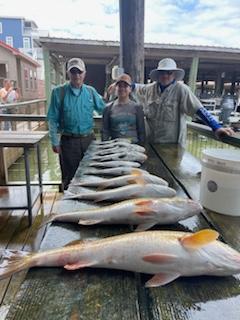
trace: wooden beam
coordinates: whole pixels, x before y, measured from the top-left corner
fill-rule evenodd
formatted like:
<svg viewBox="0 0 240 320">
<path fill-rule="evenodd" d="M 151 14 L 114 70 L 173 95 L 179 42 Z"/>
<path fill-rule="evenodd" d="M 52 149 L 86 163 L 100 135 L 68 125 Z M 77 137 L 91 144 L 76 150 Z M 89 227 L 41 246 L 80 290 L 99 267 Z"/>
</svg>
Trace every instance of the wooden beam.
<svg viewBox="0 0 240 320">
<path fill-rule="evenodd" d="M 8 173 L 7 171 L 5 158 L 4 153 L 4 148 L 0 148 L 0 185 L 6 185 L 8 180 Z"/>
<path fill-rule="evenodd" d="M 51 88 L 51 74 L 50 57 L 49 50 L 45 47 L 43 47 L 43 52 L 44 64 L 45 82 L 45 89 L 47 102 L 47 106 L 48 106 L 50 102 Z"/>
<path fill-rule="evenodd" d="M 119 0 L 120 14 L 120 66 L 124 68 L 125 72 L 130 74 L 135 82 L 144 82 L 144 0 Z"/>
<path fill-rule="evenodd" d="M 197 76 L 198 72 L 199 58 L 198 56 L 195 56 L 192 61 L 189 77 L 189 81 L 188 84 L 192 91 L 195 92 L 196 86 Z"/>
</svg>

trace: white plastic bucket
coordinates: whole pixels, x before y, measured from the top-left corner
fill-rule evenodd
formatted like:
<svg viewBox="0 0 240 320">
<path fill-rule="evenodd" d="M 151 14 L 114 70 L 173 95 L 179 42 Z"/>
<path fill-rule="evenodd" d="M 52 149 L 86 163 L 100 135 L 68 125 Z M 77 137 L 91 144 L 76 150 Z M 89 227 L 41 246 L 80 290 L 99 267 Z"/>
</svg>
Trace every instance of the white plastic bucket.
<svg viewBox="0 0 240 320">
<path fill-rule="evenodd" d="M 202 168 L 200 190 L 200 203 L 206 208 L 218 213 L 235 216 L 240 216 L 240 150 L 220 149 L 207 149 L 203 151 L 202 158 Z"/>
</svg>

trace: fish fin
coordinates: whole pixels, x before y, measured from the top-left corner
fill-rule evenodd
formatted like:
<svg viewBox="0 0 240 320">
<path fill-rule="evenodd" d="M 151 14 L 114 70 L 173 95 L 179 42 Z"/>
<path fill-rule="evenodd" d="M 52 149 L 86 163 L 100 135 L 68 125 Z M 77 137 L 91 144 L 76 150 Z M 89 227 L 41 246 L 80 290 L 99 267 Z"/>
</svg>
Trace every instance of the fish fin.
<svg viewBox="0 0 240 320">
<path fill-rule="evenodd" d="M 8 277 L 17 272 L 21 271 L 30 267 L 30 258 L 34 255 L 31 253 L 22 251 L 6 250 L 5 252 L 4 250 L 2 257 L 2 261 L 0 265 L 0 280 Z"/>
<path fill-rule="evenodd" d="M 74 240 L 70 242 L 63 246 L 65 247 L 77 245 L 84 243 L 85 240 Z"/>
<path fill-rule="evenodd" d="M 77 199 L 81 199 L 81 195 L 83 194 L 67 194 L 61 199 L 64 200 L 68 200 Z"/>
<path fill-rule="evenodd" d="M 98 219 L 100 220 L 95 219 L 97 220 L 90 219 L 86 220 L 84 219 L 80 219 L 78 222 L 78 224 L 83 225 L 93 225 L 98 224 L 102 222 L 102 220 Z"/>
<path fill-rule="evenodd" d="M 149 205 L 153 203 L 152 202 L 151 200 L 138 199 L 140 200 L 135 202 L 136 207 L 134 211 L 134 213 L 139 215 L 142 216 L 146 216 L 153 215 L 154 217 L 154 213 L 152 209 Z"/>
<path fill-rule="evenodd" d="M 156 287 L 165 285 L 173 281 L 179 277 L 181 275 L 177 273 L 159 273 L 155 275 L 150 279 L 150 280 L 145 283 L 145 287 L 149 288 L 152 287 Z"/>
<path fill-rule="evenodd" d="M 134 169 L 131 171 L 131 175 L 140 176 L 142 176 L 143 175 L 141 171 L 138 170 L 140 169 Z"/>
<path fill-rule="evenodd" d="M 135 205 L 139 206 L 152 204 L 152 200 L 144 199 L 139 199 L 135 201 Z"/>
<path fill-rule="evenodd" d="M 146 184 L 145 180 L 143 176 L 133 176 L 133 177 L 127 180 L 128 184 L 135 184 L 144 185 Z"/>
<path fill-rule="evenodd" d="M 154 221 L 150 222 L 144 223 L 139 224 L 135 230 L 134 230 L 135 232 L 144 231 L 149 229 L 155 225 L 156 223 L 156 221 L 152 222 Z"/>
<path fill-rule="evenodd" d="M 51 214 L 44 217 L 42 222 L 38 228 L 39 229 L 40 229 L 47 224 L 51 223 L 51 222 L 55 221 L 55 220 L 58 215 L 59 214 L 54 213 L 51 213 Z"/>
<path fill-rule="evenodd" d="M 71 264 L 67 264 L 63 267 L 67 270 L 75 270 L 83 268 L 92 266 L 96 264 L 96 261 L 78 261 L 78 262 Z"/>
<path fill-rule="evenodd" d="M 108 186 L 108 182 L 104 182 L 102 183 L 97 187 L 96 191 L 101 191 L 107 188 Z"/>
<path fill-rule="evenodd" d="M 78 240 L 74 240 L 70 242 L 63 246 L 65 247 L 78 245 L 90 242 L 90 241 L 94 241 L 96 239 L 82 239 Z"/>
<path fill-rule="evenodd" d="M 176 260 L 177 256 L 175 255 L 169 254 L 154 253 L 147 255 L 142 258 L 145 262 L 148 262 L 154 264 L 159 264 L 173 262 Z"/>
<path fill-rule="evenodd" d="M 102 196 L 98 196 L 92 201 L 95 203 L 96 203 L 107 200 L 107 198 Z"/>
<path fill-rule="evenodd" d="M 218 238 L 219 234 L 217 231 L 209 229 L 205 229 L 195 233 L 181 237 L 179 240 L 183 247 L 184 246 L 185 248 L 194 249 L 199 249 L 204 246 L 214 241 Z"/>
</svg>

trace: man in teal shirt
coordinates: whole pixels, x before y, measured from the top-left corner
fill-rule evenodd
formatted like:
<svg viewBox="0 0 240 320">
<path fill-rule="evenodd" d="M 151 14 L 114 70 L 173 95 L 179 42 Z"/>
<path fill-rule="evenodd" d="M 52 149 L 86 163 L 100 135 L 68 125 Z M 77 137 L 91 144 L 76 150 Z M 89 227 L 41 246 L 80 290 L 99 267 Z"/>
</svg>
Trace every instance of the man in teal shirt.
<svg viewBox="0 0 240 320">
<path fill-rule="evenodd" d="M 102 98 L 93 87 L 85 85 L 84 81 L 86 74 L 86 68 L 83 60 L 77 58 L 73 58 L 68 61 L 67 70 L 70 81 L 63 86 L 60 86 L 53 89 L 51 97 L 51 101 L 47 115 L 49 126 L 49 133 L 53 151 L 59 154 L 60 158 L 61 171 L 62 175 L 62 181 L 64 190 L 66 190 L 79 165 L 79 163 L 92 140 L 94 139 L 93 128 L 94 123 L 93 118 L 93 112 L 94 110 L 101 114 L 105 106 L 105 104 Z M 58 133 L 60 133 L 60 140 L 58 134 Z"/>
</svg>

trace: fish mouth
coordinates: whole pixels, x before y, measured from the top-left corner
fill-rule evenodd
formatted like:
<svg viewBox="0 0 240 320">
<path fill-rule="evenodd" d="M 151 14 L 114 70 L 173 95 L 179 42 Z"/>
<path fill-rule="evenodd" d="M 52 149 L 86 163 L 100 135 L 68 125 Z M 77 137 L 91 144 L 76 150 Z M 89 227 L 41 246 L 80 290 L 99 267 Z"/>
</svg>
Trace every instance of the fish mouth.
<svg viewBox="0 0 240 320">
<path fill-rule="evenodd" d="M 190 199 L 188 200 L 188 204 L 190 204 L 190 206 L 194 209 L 199 212 L 203 210 L 203 208 L 201 204 L 199 204 L 201 203 Z"/>
</svg>

